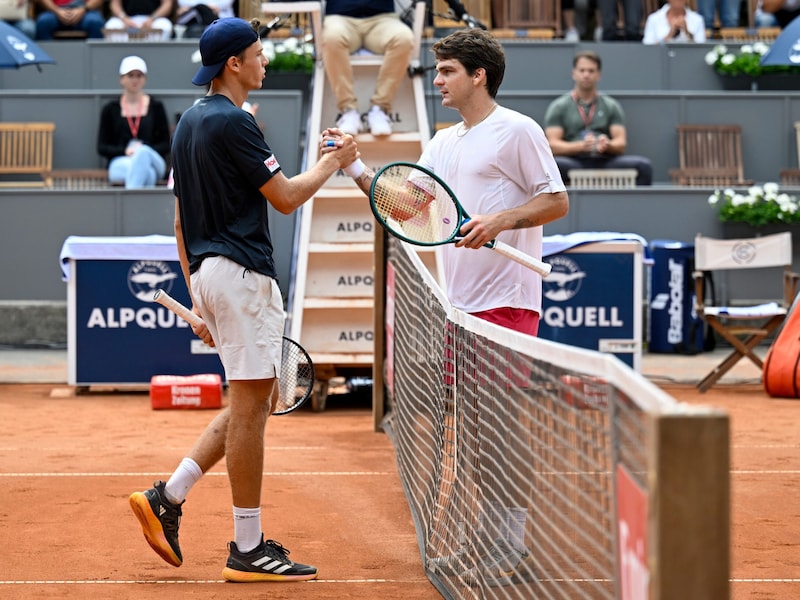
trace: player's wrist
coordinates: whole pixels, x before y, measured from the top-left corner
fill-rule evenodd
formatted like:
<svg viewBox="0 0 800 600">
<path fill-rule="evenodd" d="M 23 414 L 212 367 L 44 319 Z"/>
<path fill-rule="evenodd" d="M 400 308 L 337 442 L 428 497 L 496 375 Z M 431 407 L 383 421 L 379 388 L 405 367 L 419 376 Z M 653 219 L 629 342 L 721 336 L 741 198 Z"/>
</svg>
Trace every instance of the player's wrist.
<svg viewBox="0 0 800 600">
<path fill-rule="evenodd" d="M 356 159 L 353 163 L 342 169 L 350 178 L 356 179 L 361 176 L 366 168 L 366 166 L 361 159 Z"/>
</svg>

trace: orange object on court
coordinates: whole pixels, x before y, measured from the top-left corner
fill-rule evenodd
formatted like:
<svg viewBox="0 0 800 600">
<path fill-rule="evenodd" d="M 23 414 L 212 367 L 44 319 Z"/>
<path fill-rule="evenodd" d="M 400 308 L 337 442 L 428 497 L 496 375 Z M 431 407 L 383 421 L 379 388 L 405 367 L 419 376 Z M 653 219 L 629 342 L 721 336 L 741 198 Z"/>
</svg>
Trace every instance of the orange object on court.
<svg viewBox="0 0 800 600">
<path fill-rule="evenodd" d="M 781 398 L 800 398 L 800 310 L 798 306 L 800 295 L 795 300 L 790 308 L 788 313 L 768 351 L 763 363 L 762 381 L 764 389 L 769 396 Z"/>
<path fill-rule="evenodd" d="M 150 393 L 152 409 L 209 409 L 221 407 L 222 383 L 220 375 L 216 374 L 200 374 L 188 376 L 164 375 L 152 376 L 150 384 Z"/>
</svg>

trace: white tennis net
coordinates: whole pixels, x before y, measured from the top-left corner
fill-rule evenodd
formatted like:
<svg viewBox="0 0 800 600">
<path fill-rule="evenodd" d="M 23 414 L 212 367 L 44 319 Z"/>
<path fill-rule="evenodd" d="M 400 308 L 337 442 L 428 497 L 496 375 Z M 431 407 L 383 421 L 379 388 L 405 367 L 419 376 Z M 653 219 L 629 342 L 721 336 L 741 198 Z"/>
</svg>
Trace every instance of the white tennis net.
<svg viewBox="0 0 800 600">
<path fill-rule="evenodd" d="M 658 597 L 637 594 L 660 582 L 671 569 L 652 562 L 661 552 L 663 503 L 656 494 L 662 454 L 660 418 L 672 416 L 690 417 L 690 430 L 698 418 L 709 418 L 727 433 L 727 417 L 715 411 L 682 406 L 613 356 L 524 336 L 454 310 L 412 247 L 392 239 L 388 242 L 386 268 L 386 362 L 381 362 L 386 384 L 386 415 L 381 425 L 394 443 L 400 474 L 416 525 L 420 549 L 428 576 L 446 598 L 599 599 Z M 708 477 L 707 468 L 727 483 L 727 436 L 706 448 L 700 438 L 696 450 L 715 457 L 696 471 L 680 464 L 681 478 Z M 715 544 L 724 544 L 714 552 L 726 556 L 727 519 L 715 519 Z M 677 519 L 674 525 L 692 527 L 694 508 L 690 518 Z M 725 502 L 727 488 L 714 492 L 715 502 Z"/>
</svg>

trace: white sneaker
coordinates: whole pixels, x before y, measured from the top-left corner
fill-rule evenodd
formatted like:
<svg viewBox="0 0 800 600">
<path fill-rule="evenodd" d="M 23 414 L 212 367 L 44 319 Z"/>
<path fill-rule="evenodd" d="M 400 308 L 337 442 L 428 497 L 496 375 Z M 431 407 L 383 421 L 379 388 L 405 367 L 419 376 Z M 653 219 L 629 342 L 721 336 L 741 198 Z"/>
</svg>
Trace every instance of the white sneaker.
<svg viewBox="0 0 800 600">
<path fill-rule="evenodd" d="M 350 109 L 341 114 L 337 120 L 336 126 L 346 134 L 349 134 L 354 136 L 358 134 L 361 128 L 361 116 L 358 111 L 354 109 Z"/>
<path fill-rule="evenodd" d="M 569 42 L 576 42 L 580 41 L 580 36 L 576 28 L 571 28 L 566 31 L 564 38 L 564 41 Z"/>
<path fill-rule="evenodd" d="M 373 106 L 367 114 L 367 120 L 370 132 L 374 136 L 386 136 L 392 134 L 392 126 L 390 117 L 378 106 Z"/>
</svg>

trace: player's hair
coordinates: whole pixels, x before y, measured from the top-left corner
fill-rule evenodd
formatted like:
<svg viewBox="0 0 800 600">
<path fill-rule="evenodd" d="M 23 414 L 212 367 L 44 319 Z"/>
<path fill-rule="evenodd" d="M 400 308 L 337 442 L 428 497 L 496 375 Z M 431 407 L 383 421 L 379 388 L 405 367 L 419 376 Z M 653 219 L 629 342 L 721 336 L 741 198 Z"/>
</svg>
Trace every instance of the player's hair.
<svg viewBox="0 0 800 600">
<path fill-rule="evenodd" d="M 602 60 L 600 56 L 596 52 L 588 50 L 584 50 L 576 53 L 573 59 L 573 68 L 577 66 L 578 59 L 584 58 L 591 61 L 595 63 L 598 71 L 602 71 Z"/>
<path fill-rule="evenodd" d="M 504 76 L 505 66 L 505 55 L 502 45 L 488 32 L 478 27 L 458 30 L 434 43 L 431 49 L 437 61 L 452 59 L 459 61 L 465 68 L 469 75 L 473 75 L 478 68 L 483 68 L 486 73 L 486 86 L 490 97 L 495 98 Z"/>
</svg>

